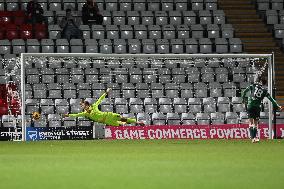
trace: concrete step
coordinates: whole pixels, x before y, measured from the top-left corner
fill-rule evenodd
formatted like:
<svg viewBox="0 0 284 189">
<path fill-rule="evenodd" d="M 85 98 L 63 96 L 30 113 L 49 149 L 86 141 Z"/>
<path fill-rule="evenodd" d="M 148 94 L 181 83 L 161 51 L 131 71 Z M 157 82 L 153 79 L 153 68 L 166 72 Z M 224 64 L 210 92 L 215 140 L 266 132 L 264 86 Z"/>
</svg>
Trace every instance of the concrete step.
<svg viewBox="0 0 284 189">
<path fill-rule="evenodd" d="M 226 9 L 229 10 L 227 9 L 234 10 L 240 10 L 240 12 L 243 10 L 250 10 L 255 8 L 255 6 L 250 4 L 244 4 L 230 5 L 224 4 L 220 6 L 222 9 Z"/>
<path fill-rule="evenodd" d="M 244 10 L 235 10 L 227 9 L 227 10 L 223 8 L 222 7 L 221 5 L 220 8 L 222 8 L 226 14 L 227 15 L 235 15 L 233 14 L 238 15 L 242 14 L 247 15 L 256 15 L 257 13 L 258 12 L 254 9 L 252 9 L 246 10 L 248 9 Z"/>
<path fill-rule="evenodd" d="M 266 33 L 268 32 L 264 33 L 245 33 L 241 32 L 243 33 L 235 33 L 235 36 L 241 38 L 245 38 L 252 37 L 250 38 L 258 37 L 256 38 L 261 37 L 265 37 L 263 38 L 271 37 L 272 39 L 272 36 L 273 38 L 272 33 Z"/>
<path fill-rule="evenodd" d="M 235 31 L 237 32 L 248 33 L 252 32 L 255 33 L 269 33 L 267 28 L 261 27 L 246 27 L 248 28 L 242 27 L 235 27 Z"/>
</svg>

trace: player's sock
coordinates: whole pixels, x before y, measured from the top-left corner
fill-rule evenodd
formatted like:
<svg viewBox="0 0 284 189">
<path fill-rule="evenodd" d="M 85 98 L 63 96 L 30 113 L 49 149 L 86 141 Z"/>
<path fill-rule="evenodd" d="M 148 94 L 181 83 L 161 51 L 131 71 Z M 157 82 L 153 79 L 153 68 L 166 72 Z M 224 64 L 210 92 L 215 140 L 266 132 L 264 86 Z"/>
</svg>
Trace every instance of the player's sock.
<svg viewBox="0 0 284 189">
<path fill-rule="evenodd" d="M 127 118 L 126 122 L 127 124 L 136 123 L 137 122 L 136 119 L 131 118 Z"/>
<path fill-rule="evenodd" d="M 254 137 L 254 128 L 251 124 L 249 127 L 250 138 L 253 139 Z"/>
<path fill-rule="evenodd" d="M 254 127 L 253 130 L 254 138 L 258 137 L 257 136 L 257 127 Z"/>
</svg>

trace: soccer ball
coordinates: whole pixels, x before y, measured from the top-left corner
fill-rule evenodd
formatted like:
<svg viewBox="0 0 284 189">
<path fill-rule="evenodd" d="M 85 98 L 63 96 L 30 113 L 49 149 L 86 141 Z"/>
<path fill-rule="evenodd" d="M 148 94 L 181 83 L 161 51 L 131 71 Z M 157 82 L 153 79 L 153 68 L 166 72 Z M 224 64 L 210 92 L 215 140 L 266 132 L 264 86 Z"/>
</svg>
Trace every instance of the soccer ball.
<svg viewBox="0 0 284 189">
<path fill-rule="evenodd" d="M 40 119 L 40 115 L 39 112 L 33 112 L 32 117 L 35 121 L 36 120 Z"/>
</svg>

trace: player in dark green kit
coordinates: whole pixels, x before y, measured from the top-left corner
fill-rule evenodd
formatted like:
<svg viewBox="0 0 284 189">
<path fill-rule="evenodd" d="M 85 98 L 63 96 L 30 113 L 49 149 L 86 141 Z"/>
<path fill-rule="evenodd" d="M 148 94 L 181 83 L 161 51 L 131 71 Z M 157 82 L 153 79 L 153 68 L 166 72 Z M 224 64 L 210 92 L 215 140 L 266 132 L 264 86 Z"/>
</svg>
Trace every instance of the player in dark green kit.
<svg viewBox="0 0 284 189">
<path fill-rule="evenodd" d="M 257 132 L 260 115 L 261 109 L 261 105 L 264 98 L 267 97 L 272 103 L 274 108 L 281 110 L 284 108 L 280 106 L 277 103 L 263 86 L 264 85 L 266 84 L 266 79 L 264 78 L 258 77 L 256 82 L 247 87 L 242 93 L 243 104 L 247 103 L 247 109 L 249 120 L 249 126 L 250 136 L 252 140 L 253 143 L 259 141 L 259 139 L 257 136 Z M 251 92 L 246 103 L 245 98 L 245 97 L 248 91 L 249 92 Z"/>
<path fill-rule="evenodd" d="M 107 95 L 111 90 L 110 88 L 106 90 L 106 91 L 94 104 L 90 105 L 91 104 L 87 101 L 82 101 L 80 104 L 84 111 L 80 113 L 74 114 L 66 114 L 63 116 L 68 117 L 85 117 L 95 122 L 102 123 L 103 123 L 109 126 L 121 126 L 125 123 L 130 124 L 134 123 L 137 125 L 145 126 L 143 122 L 137 122 L 136 119 L 132 118 L 127 118 L 123 117 L 119 114 L 111 112 L 104 112 L 100 111 L 98 107 Z"/>
</svg>

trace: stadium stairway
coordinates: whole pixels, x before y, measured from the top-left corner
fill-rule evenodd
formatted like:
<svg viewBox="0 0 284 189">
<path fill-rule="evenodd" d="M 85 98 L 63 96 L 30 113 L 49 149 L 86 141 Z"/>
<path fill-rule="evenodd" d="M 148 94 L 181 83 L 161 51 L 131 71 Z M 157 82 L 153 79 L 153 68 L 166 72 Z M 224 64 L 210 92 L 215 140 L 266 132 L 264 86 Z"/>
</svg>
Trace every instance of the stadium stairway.
<svg viewBox="0 0 284 189">
<path fill-rule="evenodd" d="M 244 52 L 251 53 L 269 53 L 274 52 L 275 54 L 276 86 L 276 97 L 280 104 L 284 105 L 284 54 L 281 50 L 273 36 L 273 33 L 269 31 L 268 27 L 264 21 L 257 12 L 256 7 L 254 0 L 218 0 L 218 4 L 220 8 L 224 10 L 228 23 L 232 24 L 235 30 L 235 36 L 241 39 L 243 43 Z"/>
</svg>

